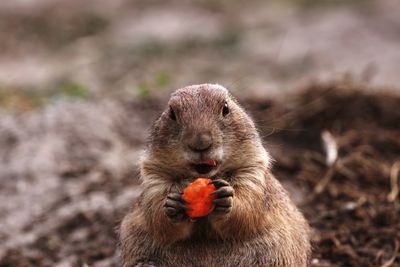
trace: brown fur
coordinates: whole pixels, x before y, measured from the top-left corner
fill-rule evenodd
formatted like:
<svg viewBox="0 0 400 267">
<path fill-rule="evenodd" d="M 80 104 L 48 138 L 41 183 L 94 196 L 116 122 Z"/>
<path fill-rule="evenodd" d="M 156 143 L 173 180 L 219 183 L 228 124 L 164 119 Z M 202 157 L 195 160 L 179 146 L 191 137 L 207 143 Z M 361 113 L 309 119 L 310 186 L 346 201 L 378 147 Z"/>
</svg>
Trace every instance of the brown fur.
<svg viewBox="0 0 400 267">
<path fill-rule="evenodd" d="M 309 232 L 308 224 L 289 198 L 286 192 L 270 172 L 270 159 L 262 144 L 253 122 L 249 117 L 222 86 L 205 84 L 180 89 L 172 95 L 169 104 L 175 111 L 178 123 L 173 122 L 168 118 L 170 110 L 166 110 L 154 125 L 149 144 L 141 165 L 143 192 L 132 210 L 123 220 L 120 231 L 121 255 L 123 267 L 138 266 L 291 266 L 299 267 L 306 266 L 310 255 Z M 224 178 L 235 190 L 231 212 L 223 215 L 213 213 L 194 222 L 187 219 L 174 223 L 165 214 L 164 205 L 167 194 L 173 192 L 181 192 L 187 183 L 197 177 L 187 164 L 185 142 L 200 132 L 209 132 L 213 138 L 214 155 L 221 156 L 221 165 L 211 177 Z M 226 118 L 221 117 L 220 111 L 226 99 L 231 111 Z"/>
</svg>

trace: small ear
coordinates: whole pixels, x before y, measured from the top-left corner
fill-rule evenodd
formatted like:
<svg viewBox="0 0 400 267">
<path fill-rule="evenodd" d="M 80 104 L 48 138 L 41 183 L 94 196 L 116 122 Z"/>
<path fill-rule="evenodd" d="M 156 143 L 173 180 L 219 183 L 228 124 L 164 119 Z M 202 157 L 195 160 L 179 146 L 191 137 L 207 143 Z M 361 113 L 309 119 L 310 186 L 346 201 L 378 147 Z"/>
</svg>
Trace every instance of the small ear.
<svg viewBox="0 0 400 267">
<path fill-rule="evenodd" d="M 170 105 L 169 107 L 169 112 L 168 110 L 169 116 L 169 118 L 175 121 L 176 121 L 177 117 L 176 119 L 176 114 L 174 110 Z"/>
</svg>

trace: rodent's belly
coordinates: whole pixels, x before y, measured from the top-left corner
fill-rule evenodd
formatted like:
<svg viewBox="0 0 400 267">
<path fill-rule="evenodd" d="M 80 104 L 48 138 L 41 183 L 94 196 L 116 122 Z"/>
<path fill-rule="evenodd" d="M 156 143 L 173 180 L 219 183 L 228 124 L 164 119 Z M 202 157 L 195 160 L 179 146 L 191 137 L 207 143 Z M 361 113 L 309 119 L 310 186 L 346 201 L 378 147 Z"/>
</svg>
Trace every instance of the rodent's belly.
<svg viewBox="0 0 400 267">
<path fill-rule="evenodd" d="M 268 258 L 268 250 L 267 245 L 261 240 L 252 240 L 252 241 L 232 243 L 234 242 L 212 241 L 208 242 L 204 241 L 187 243 L 181 243 L 170 247 L 163 252 L 167 253 L 164 256 L 169 259 L 166 261 L 174 264 L 169 266 L 207 267 L 219 266 L 267 266 Z"/>
</svg>

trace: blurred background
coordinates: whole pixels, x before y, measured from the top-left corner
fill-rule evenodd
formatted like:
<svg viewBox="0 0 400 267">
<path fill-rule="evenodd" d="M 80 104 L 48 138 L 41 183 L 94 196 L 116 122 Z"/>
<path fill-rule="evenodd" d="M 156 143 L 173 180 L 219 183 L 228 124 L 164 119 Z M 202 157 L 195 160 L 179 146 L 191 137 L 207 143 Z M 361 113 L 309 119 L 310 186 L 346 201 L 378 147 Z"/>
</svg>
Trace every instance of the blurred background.
<svg viewBox="0 0 400 267">
<path fill-rule="evenodd" d="M 193 1 L 127 0 L 100 1 L 56 0 L 7 0 L 0 3 L 0 266 L 117 266 L 117 225 L 140 192 L 136 162 L 145 143 L 148 128 L 164 107 L 171 91 L 186 85 L 204 83 L 219 83 L 233 92 L 254 117 L 268 148 L 276 160 L 274 171 L 314 227 L 313 239 L 315 247 L 312 266 L 400 266 L 400 220 L 398 190 L 400 162 L 400 100 L 399 96 L 400 42 L 400 2 L 389 0 L 287 0 L 275 1 L 197 0 Z M 326 162 L 324 146 L 332 142 L 338 153 L 335 163 Z"/>
</svg>

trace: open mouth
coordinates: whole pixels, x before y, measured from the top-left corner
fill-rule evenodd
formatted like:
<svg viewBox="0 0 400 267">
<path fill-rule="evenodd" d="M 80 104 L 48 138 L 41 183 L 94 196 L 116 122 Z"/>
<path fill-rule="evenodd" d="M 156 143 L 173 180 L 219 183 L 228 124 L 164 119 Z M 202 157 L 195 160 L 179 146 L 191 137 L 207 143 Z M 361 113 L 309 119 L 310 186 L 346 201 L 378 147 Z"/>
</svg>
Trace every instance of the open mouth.
<svg viewBox="0 0 400 267">
<path fill-rule="evenodd" d="M 208 173 L 217 166 L 217 162 L 215 160 L 211 160 L 209 161 L 204 161 L 197 164 L 193 164 L 193 168 L 200 174 L 206 174 Z"/>
</svg>

